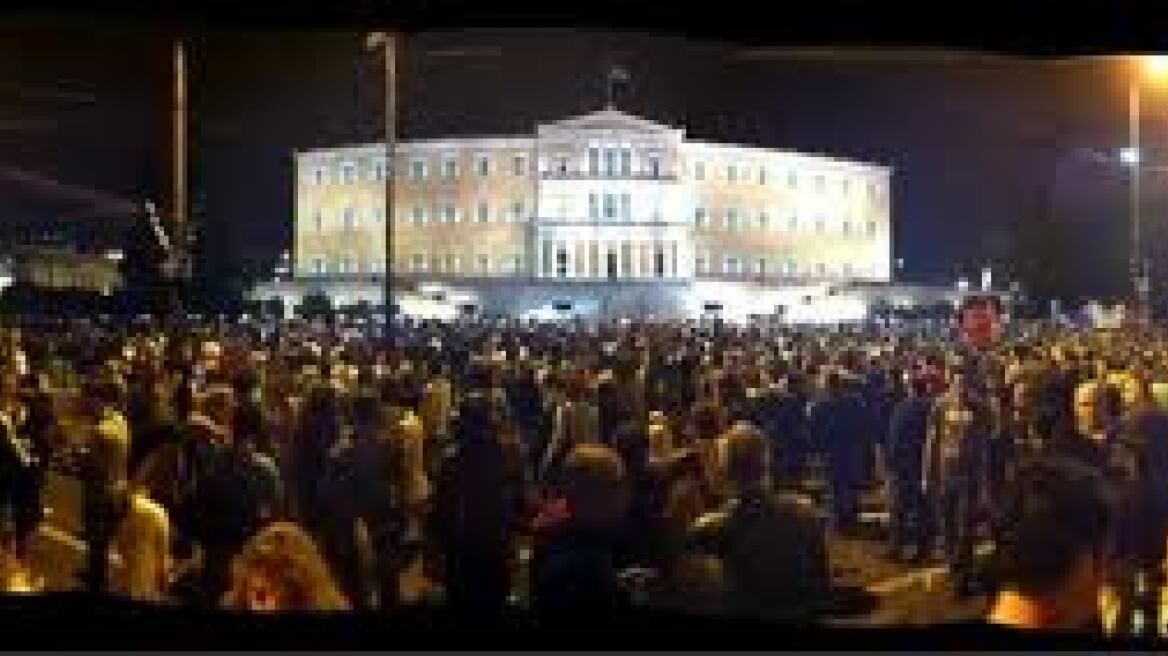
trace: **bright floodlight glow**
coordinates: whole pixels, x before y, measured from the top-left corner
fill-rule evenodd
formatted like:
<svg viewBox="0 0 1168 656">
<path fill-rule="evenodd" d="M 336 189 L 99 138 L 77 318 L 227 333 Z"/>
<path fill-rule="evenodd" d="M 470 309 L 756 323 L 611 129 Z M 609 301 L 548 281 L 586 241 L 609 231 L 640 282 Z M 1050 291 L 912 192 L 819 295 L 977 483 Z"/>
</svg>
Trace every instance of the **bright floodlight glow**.
<svg viewBox="0 0 1168 656">
<path fill-rule="evenodd" d="M 1126 165 L 1131 166 L 1139 164 L 1141 159 L 1141 154 L 1138 148 L 1131 147 L 1125 147 L 1119 150 L 1119 157 L 1122 163 Z"/>
<path fill-rule="evenodd" d="M 106 258 L 111 261 L 117 262 L 122 260 L 124 256 L 123 252 L 119 250 L 111 250 L 106 253 Z"/>
<path fill-rule="evenodd" d="M 1162 55 L 1150 55 L 1142 58 L 1142 64 L 1144 71 L 1148 77 L 1159 79 L 1168 78 L 1168 56 Z"/>
</svg>

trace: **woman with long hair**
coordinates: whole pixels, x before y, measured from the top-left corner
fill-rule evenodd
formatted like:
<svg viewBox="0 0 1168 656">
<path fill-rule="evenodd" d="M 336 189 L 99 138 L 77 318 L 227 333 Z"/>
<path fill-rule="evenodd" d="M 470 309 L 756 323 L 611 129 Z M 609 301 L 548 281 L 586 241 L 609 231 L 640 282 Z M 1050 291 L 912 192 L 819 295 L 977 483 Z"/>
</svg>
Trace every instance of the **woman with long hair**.
<svg viewBox="0 0 1168 656">
<path fill-rule="evenodd" d="M 288 522 L 277 522 L 268 526 L 250 540 L 232 562 L 230 587 L 220 603 L 224 609 L 257 612 L 323 612 L 349 610 L 349 604 L 334 580 L 325 561 L 311 537 L 296 525 Z"/>
</svg>

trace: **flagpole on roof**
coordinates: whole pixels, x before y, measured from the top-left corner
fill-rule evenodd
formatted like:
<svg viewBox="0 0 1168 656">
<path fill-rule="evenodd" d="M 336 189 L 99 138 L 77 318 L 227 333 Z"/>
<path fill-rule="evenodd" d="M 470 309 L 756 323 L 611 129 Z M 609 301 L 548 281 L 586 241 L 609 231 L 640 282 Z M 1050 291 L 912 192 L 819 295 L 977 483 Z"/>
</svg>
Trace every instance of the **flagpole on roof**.
<svg viewBox="0 0 1168 656">
<path fill-rule="evenodd" d="M 630 78 L 628 71 L 624 67 L 617 65 L 613 65 L 608 72 L 607 87 L 607 95 L 606 110 L 615 110 L 615 90 L 617 83 L 627 83 Z"/>
</svg>

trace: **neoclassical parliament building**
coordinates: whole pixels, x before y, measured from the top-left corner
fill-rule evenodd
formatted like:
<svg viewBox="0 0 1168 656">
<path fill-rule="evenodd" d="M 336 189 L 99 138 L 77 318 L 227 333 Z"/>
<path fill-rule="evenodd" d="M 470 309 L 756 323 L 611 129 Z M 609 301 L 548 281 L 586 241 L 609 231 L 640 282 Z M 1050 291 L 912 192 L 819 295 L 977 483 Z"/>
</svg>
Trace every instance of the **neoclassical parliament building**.
<svg viewBox="0 0 1168 656">
<path fill-rule="evenodd" d="M 395 290 L 432 282 L 474 291 L 487 307 L 515 312 L 559 298 L 581 298 L 656 311 L 663 300 L 728 288 L 788 289 L 838 283 L 891 281 L 890 168 L 820 155 L 687 139 L 683 130 L 610 108 L 537 126 L 533 136 L 454 138 L 400 142 L 391 162 L 382 143 L 295 153 L 294 234 L 288 278 L 266 285 L 261 294 L 289 299 L 321 291 L 343 306 L 363 300 L 381 304 L 386 272 L 392 272 Z M 393 201 L 386 212 L 387 177 L 392 172 Z"/>
</svg>

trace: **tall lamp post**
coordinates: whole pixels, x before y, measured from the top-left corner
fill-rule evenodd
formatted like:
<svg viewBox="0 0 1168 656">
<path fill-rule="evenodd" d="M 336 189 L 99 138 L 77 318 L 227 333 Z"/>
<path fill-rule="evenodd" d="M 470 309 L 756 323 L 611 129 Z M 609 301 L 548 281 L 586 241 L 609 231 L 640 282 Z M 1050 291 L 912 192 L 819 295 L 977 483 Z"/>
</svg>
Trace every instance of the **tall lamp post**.
<svg viewBox="0 0 1168 656">
<path fill-rule="evenodd" d="M 385 329 L 390 330 L 392 318 L 393 261 L 394 189 L 395 179 L 398 166 L 396 159 L 397 83 L 397 48 L 398 34 L 391 32 L 373 32 L 366 37 L 365 47 L 372 51 L 381 50 L 384 58 L 384 134 L 386 165 L 385 170 L 384 253 L 384 285 L 383 289 Z"/>
<path fill-rule="evenodd" d="M 1129 89 L 1129 144 L 1121 153 L 1121 159 L 1130 168 L 1129 209 L 1131 228 L 1131 276 L 1137 318 L 1142 322 L 1150 320 L 1150 280 L 1148 276 L 1148 264 L 1142 254 L 1142 234 L 1140 203 L 1140 185 L 1143 155 L 1141 148 L 1140 123 L 1141 87 L 1146 80 L 1163 81 L 1168 78 L 1168 56 L 1143 56 L 1135 60 L 1136 69 L 1132 74 Z"/>
</svg>

